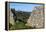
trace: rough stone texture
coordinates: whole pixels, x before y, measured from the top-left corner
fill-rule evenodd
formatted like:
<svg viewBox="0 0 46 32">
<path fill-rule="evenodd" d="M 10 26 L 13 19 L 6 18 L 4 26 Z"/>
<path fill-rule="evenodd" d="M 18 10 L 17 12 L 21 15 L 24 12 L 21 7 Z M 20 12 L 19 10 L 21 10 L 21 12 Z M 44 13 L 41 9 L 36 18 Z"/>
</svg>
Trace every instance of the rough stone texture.
<svg viewBox="0 0 46 32">
<path fill-rule="evenodd" d="M 26 25 L 29 26 L 39 28 L 43 28 L 44 26 L 44 15 L 43 10 L 43 6 L 39 6 L 37 7 L 38 6 L 34 7 L 33 11 L 32 11 L 31 15 L 28 20 Z"/>
<path fill-rule="evenodd" d="M 13 26 L 15 22 L 13 18 L 13 14 L 10 10 L 10 22 Z"/>
</svg>

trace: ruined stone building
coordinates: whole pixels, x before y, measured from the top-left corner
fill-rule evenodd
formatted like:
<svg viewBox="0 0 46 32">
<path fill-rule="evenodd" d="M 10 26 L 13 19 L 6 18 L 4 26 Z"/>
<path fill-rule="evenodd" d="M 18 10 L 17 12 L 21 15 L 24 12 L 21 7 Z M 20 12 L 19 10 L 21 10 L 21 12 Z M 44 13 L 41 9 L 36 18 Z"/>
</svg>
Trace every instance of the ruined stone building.
<svg viewBox="0 0 46 32">
<path fill-rule="evenodd" d="M 44 26 L 44 20 L 45 22 L 44 17 L 44 11 L 43 6 L 38 6 L 34 7 L 34 8 L 31 14 L 31 15 L 28 20 L 26 25 L 37 28 L 43 28 Z"/>
<path fill-rule="evenodd" d="M 43 6 L 36 6 L 36 7 L 35 6 L 28 20 L 27 20 L 27 23 L 24 25 L 31 26 L 31 27 L 35 27 L 35 28 L 43 28 L 44 27 L 44 21 L 45 21 L 45 14 L 44 14 L 44 9 L 43 9 Z M 11 24 L 14 25 L 15 22 L 14 22 L 14 19 L 13 19 L 13 13 L 11 12 L 11 10 L 8 10 L 8 12 L 9 14 L 8 14 L 8 19 L 9 19 L 8 21 L 10 21 Z M 10 18 L 9 17 L 10 16 Z M 10 11 L 10 12 L 9 11 Z"/>
</svg>

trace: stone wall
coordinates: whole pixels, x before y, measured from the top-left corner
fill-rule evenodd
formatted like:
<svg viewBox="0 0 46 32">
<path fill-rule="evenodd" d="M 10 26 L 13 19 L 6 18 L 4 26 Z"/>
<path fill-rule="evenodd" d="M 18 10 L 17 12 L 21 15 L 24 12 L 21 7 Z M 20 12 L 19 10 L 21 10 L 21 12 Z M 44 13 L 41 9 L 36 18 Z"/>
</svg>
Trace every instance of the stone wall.
<svg viewBox="0 0 46 32">
<path fill-rule="evenodd" d="M 44 26 L 44 15 L 43 10 L 43 6 L 39 6 L 37 7 L 38 6 L 34 7 L 33 11 L 32 11 L 31 15 L 28 20 L 26 25 L 29 26 L 39 28 L 43 28 Z"/>
<path fill-rule="evenodd" d="M 13 18 L 13 13 L 11 11 L 10 9 L 10 22 L 13 26 L 15 22 Z"/>
</svg>

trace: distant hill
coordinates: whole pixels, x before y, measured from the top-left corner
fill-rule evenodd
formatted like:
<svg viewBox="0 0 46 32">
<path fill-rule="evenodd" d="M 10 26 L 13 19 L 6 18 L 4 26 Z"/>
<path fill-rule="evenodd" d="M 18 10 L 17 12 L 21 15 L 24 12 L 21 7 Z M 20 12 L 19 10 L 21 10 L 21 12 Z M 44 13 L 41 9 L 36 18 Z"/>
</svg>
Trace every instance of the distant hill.
<svg viewBox="0 0 46 32">
<path fill-rule="evenodd" d="M 26 22 L 29 17 L 31 13 L 32 12 L 27 12 L 19 11 L 14 12 L 16 13 L 17 17 L 17 19 L 20 19 L 25 22 L 25 20 Z"/>
<path fill-rule="evenodd" d="M 19 11 L 14 12 L 17 14 L 25 15 L 29 16 L 31 13 L 32 12 L 27 12 Z"/>
</svg>

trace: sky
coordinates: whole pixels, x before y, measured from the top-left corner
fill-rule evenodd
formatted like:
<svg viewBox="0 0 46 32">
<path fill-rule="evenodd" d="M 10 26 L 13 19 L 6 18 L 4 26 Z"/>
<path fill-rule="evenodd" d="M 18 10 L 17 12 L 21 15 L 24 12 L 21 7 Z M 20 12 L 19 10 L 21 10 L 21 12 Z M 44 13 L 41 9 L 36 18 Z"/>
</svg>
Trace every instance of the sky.
<svg viewBox="0 0 46 32">
<path fill-rule="evenodd" d="M 10 9 L 13 8 L 17 11 L 19 10 L 27 12 L 31 12 L 35 6 L 42 6 L 39 4 L 26 4 L 14 3 L 9 3 L 10 5 Z"/>
</svg>

